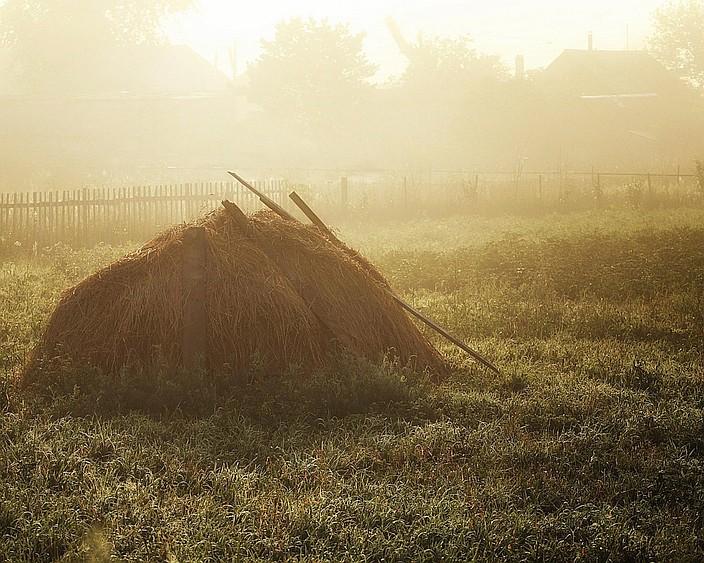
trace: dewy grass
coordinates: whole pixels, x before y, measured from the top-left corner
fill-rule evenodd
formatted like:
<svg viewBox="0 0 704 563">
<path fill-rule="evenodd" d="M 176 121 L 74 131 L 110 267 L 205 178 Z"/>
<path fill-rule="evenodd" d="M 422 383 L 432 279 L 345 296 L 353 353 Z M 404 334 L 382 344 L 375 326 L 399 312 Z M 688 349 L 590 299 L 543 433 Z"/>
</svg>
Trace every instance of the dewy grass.
<svg viewBox="0 0 704 563">
<path fill-rule="evenodd" d="M 683 219 L 653 230 L 653 215 L 629 218 L 629 229 L 619 232 L 620 218 L 604 218 L 596 240 L 574 219 L 574 227 L 526 224 L 507 238 L 504 219 L 486 225 L 492 240 L 449 248 L 370 250 L 360 229 L 354 238 L 395 287 L 407 298 L 499 363 L 505 374 L 499 379 L 476 366 L 445 342 L 434 341 L 454 368 L 449 378 L 439 386 L 390 359 L 380 364 L 342 356 L 320 370 L 295 369 L 272 378 L 255 358 L 241 383 L 231 387 L 202 374 L 184 373 L 176 380 L 155 378 L 146 382 L 132 371 L 102 386 L 90 372 L 71 371 L 78 384 L 48 402 L 26 403 L 11 384 L 63 289 L 114 258 L 108 249 L 96 249 L 93 255 L 63 249 L 20 264 L 0 266 L 0 449 L 0 560 L 200 560 L 414 560 L 699 561 L 704 556 L 704 398 L 701 228 Z M 460 223 L 446 229 L 447 248 L 466 235 Z M 418 224 L 397 224 L 398 240 L 410 239 Z M 140 385 L 153 385 L 162 403 L 149 403 Z M 554 265 L 563 275 L 546 277 Z"/>
</svg>

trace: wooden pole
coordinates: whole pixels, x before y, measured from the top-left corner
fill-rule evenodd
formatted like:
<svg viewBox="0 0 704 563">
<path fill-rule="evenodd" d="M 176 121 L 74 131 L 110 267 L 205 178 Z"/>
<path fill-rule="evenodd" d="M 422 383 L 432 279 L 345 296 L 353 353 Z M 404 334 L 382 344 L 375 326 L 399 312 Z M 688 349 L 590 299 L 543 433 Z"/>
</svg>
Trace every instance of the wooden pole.
<svg viewBox="0 0 704 563">
<path fill-rule="evenodd" d="M 296 221 L 296 218 L 278 204 L 241 177 L 234 172 L 228 171 L 229 174 L 259 198 L 260 201 L 284 219 Z"/>
<path fill-rule="evenodd" d="M 446 330 L 415 309 L 410 305 L 397 296 L 387 287 L 383 287 L 387 294 L 404 309 L 431 328 L 459 347 L 473 358 L 496 373 L 500 375 L 500 371 L 496 366 Z M 339 240 L 318 216 L 312 210 L 295 191 L 290 194 L 291 198 L 311 222 L 323 232 L 334 243 L 341 244 Z"/>
<path fill-rule="evenodd" d="M 183 244 L 182 279 L 183 318 L 182 335 L 182 353 L 183 367 L 188 370 L 205 369 L 207 357 L 208 331 L 207 292 L 207 242 L 205 229 L 201 227 L 189 227 L 184 231 Z"/>
<path fill-rule="evenodd" d="M 289 196 L 311 222 L 328 236 L 334 238 L 335 242 L 339 240 L 337 238 L 325 224 L 313 211 L 301 197 L 294 191 L 289 194 Z"/>
</svg>

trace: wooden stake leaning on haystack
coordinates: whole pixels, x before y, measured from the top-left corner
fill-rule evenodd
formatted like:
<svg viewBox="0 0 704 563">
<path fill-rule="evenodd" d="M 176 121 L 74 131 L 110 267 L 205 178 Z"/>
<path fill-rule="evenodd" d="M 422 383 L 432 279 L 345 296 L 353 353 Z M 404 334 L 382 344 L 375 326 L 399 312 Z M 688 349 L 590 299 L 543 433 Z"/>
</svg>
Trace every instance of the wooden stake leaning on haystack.
<svg viewBox="0 0 704 563">
<path fill-rule="evenodd" d="M 390 297 L 396 302 L 405 310 L 467 353 L 474 359 L 498 375 L 502 374 L 494 364 L 460 340 L 399 297 L 387 287 L 386 290 Z M 290 197 L 294 202 L 315 226 L 319 228 L 330 240 L 338 244 L 343 244 L 295 191 L 290 194 Z"/>
<path fill-rule="evenodd" d="M 501 374 L 500 370 L 490 361 L 474 350 L 416 309 L 395 294 L 384 281 L 383 287 L 386 292 L 396 303 L 413 316 L 460 348 L 476 361 L 488 368 L 497 375 Z M 371 274 L 378 280 L 378 275 L 374 275 L 374 269 L 355 251 L 346 246 L 343 242 L 339 240 L 320 218 L 313 211 L 295 191 L 290 194 L 291 199 L 314 225 L 334 244 L 346 252 L 357 261 Z M 279 205 L 231 170 L 228 173 L 258 197 L 262 203 L 271 209 L 283 218 L 293 221 L 298 220 Z"/>
</svg>

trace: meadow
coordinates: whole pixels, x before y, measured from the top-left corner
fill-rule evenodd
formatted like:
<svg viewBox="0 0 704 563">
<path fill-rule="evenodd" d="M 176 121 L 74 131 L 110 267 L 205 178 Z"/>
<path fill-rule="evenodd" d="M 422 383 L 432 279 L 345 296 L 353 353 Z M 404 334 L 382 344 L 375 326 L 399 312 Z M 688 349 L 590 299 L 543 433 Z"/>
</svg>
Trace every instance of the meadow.
<svg viewBox="0 0 704 563">
<path fill-rule="evenodd" d="M 202 374 L 187 374 L 178 382 L 143 382 L 126 374 L 120 382 L 107 382 L 95 373 L 77 373 L 69 388 L 38 401 L 22 397 L 12 383 L 62 290 L 135 245 L 74 250 L 59 244 L 27 256 L 10 244 L 0 248 L 0 557 L 13 561 L 133 560 L 206 561 L 235 560 L 380 561 L 502 560 L 513 561 L 701 561 L 704 552 L 704 209 L 641 210 L 624 208 L 569 213 L 472 215 L 365 222 L 352 220 L 338 225 L 340 236 L 368 256 L 408 300 L 495 361 L 504 371 L 499 378 L 478 367 L 451 345 L 430 335 L 452 364 L 451 377 L 440 385 L 389 360 L 381 366 L 342 356 L 334 370 L 275 378 L 254 369 L 245 383 L 226 387 Z"/>
</svg>

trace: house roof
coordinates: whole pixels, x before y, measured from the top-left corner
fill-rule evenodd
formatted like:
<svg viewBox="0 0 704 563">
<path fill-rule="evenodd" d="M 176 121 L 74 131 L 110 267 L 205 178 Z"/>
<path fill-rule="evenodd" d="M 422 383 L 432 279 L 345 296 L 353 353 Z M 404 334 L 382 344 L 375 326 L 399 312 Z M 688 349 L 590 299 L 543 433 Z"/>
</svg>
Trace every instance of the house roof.
<svg viewBox="0 0 704 563">
<path fill-rule="evenodd" d="M 159 45 L 122 45 L 88 55 L 80 61 L 66 63 L 62 75 L 47 76 L 40 91 L 35 93 L 41 96 L 103 98 L 171 97 L 176 98 L 203 97 L 224 92 L 230 87 L 230 80 L 215 67 L 187 46 Z M 23 87 L 18 68 L 9 53 L 0 53 L 0 96 L 22 96 L 28 92 Z"/>
<path fill-rule="evenodd" d="M 568 90 L 584 96 L 633 95 L 657 95 L 683 87 L 682 82 L 645 51 L 566 50 L 544 71 L 547 80 Z"/>
<path fill-rule="evenodd" d="M 112 51 L 108 57 L 109 73 L 104 73 L 106 84 L 110 84 L 114 90 L 139 95 L 165 95 L 182 96 L 192 94 L 222 92 L 228 88 L 229 80 L 223 73 L 187 46 L 177 46 L 165 45 L 159 46 L 139 45 Z"/>
</svg>

